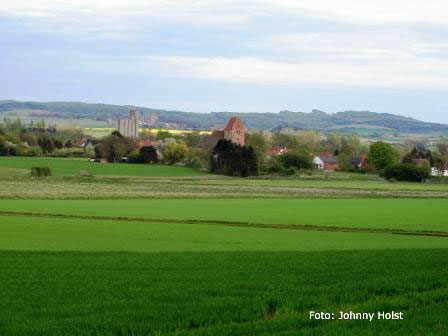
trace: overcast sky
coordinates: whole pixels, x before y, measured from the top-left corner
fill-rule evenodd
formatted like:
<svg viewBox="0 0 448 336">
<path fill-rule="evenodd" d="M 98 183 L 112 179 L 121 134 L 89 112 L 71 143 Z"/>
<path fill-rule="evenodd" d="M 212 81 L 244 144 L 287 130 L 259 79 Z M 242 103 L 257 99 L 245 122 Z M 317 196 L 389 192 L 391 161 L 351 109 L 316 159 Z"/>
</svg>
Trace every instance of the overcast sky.
<svg viewBox="0 0 448 336">
<path fill-rule="evenodd" d="M 306 111 L 317 109 L 332 112 L 347 110 L 365 110 L 394 113 L 430 121 L 448 123 L 448 1 L 444 0 L 224 0 L 0 0 L 0 99 L 53 101 L 58 100 L 112 103 L 201 112 L 217 111 L 276 112 L 281 110 Z"/>
</svg>

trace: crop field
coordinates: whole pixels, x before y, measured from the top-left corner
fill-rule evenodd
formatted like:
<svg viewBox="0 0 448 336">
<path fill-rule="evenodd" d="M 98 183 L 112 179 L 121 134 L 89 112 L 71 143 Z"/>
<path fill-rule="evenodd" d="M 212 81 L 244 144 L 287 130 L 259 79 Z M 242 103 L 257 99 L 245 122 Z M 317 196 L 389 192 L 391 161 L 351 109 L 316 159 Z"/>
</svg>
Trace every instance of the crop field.
<svg viewBox="0 0 448 336">
<path fill-rule="evenodd" d="M 0 204 L 0 214 L 19 215 L 55 215 L 63 218 L 78 217 L 86 219 L 98 217 L 104 219 L 129 219 L 170 221 L 175 223 L 190 222 L 198 222 L 247 226 L 254 225 L 262 226 L 309 227 L 397 230 L 439 232 L 448 232 L 448 200 L 440 199 L 323 199 L 237 199 L 233 200 L 219 199 L 136 199 L 126 200 L 2 200 Z M 432 217 L 428 218 L 428 212 Z"/>
<path fill-rule="evenodd" d="M 146 253 L 106 252 L 98 253 L 76 252 L 37 252 L 3 251 L 0 260 L 1 273 L 0 334 L 9 335 L 259 335 L 446 335 L 448 329 L 446 324 L 448 291 L 447 256 L 446 250 L 421 250 L 312 252 L 190 252 Z M 403 312 L 404 320 L 375 320 L 371 322 L 359 320 L 309 320 L 310 310 L 333 312 L 356 310 L 372 312 L 393 310 Z"/>
<path fill-rule="evenodd" d="M 206 175 L 203 172 L 183 166 L 142 165 L 94 163 L 84 158 L 80 159 L 54 158 L 16 157 L 0 157 L 0 168 L 19 169 L 26 173 L 33 167 L 37 166 L 42 167 L 50 167 L 53 174 L 57 176 L 72 175 L 79 175 L 80 171 L 85 171 L 91 174 L 96 175 L 134 176 L 154 176 L 158 177 L 169 176 L 195 176 Z"/>
<path fill-rule="evenodd" d="M 180 166 L 160 166 L 116 164 L 95 164 L 76 159 L 20 158 L 0 158 L 0 335 L 230 335 L 448 335 L 448 187 L 444 184 L 386 183 L 376 177 L 338 174 L 311 177 L 246 179 L 222 177 Z M 402 312 L 404 320 L 338 320 L 341 312 Z M 43 179 L 29 178 L 30 166 L 50 166 L 56 176 Z M 337 318 L 329 320 L 310 320 L 310 311 L 334 313 Z M 94 177 L 79 177 L 79 170 L 89 171 Z"/>
</svg>

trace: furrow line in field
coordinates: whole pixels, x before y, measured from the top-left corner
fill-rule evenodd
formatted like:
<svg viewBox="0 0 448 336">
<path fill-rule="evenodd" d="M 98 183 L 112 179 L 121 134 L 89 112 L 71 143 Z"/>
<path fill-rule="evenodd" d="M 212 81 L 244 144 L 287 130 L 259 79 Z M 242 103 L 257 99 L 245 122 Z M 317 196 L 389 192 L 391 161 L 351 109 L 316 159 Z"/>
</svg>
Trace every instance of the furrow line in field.
<svg viewBox="0 0 448 336">
<path fill-rule="evenodd" d="M 188 224 L 211 225 L 215 225 L 239 227 L 261 228 L 268 229 L 283 229 L 296 230 L 319 231 L 357 233 L 390 234 L 401 235 L 444 237 L 448 238 L 448 232 L 438 231 L 418 231 L 397 229 L 363 228 L 344 227 L 334 226 L 322 226 L 302 224 L 269 224 L 238 221 L 204 220 L 184 219 L 186 220 L 159 218 L 125 217 L 117 216 L 74 215 L 70 214 L 58 214 L 8 211 L 0 211 L 0 216 L 4 216 L 50 218 L 73 219 L 98 220 L 139 222 L 158 223 Z"/>
</svg>

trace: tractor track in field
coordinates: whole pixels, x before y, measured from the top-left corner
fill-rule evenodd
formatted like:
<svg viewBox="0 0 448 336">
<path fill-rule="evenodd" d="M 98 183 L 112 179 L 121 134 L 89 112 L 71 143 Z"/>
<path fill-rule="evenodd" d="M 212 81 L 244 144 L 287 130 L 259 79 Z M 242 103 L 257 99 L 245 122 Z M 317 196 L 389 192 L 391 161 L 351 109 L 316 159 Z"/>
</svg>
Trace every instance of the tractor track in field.
<svg viewBox="0 0 448 336">
<path fill-rule="evenodd" d="M 443 237 L 448 238 L 448 232 L 438 231 L 419 231 L 396 229 L 364 228 L 341 227 L 333 226 L 325 226 L 294 224 L 268 224 L 237 221 L 203 220 L 197 220 L 191 219 L 183 220 L 160 218 L 129 217 L 111 216 L 78 215 L 64 214 L 39 213 L 27 212 L 0 211 L 0 216 L 28 217 L 41 218 L 72 219 L 97 220 L 138 222 L 157 223 L 189 224 L 206 225 L 212 225 L 236 227 L 261 228 L 266 229 L 283 229 L 294 230 L 319 231 L 349 233 L 393 234 L 398 235 L 424 236 L 439 237 Z"/>
</svg>

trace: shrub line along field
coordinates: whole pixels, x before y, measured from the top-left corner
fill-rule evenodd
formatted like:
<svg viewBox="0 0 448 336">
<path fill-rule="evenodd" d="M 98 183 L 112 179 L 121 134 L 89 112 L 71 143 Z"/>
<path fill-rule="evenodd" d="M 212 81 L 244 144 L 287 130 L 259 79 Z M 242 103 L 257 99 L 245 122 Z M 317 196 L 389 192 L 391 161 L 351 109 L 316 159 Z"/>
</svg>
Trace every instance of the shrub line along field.
<svg viewBox="0 0 448 336">
<path fill-rule="evenodd" d="M 448 295 L 448 184 L 387 183 L 369 176 L 335 174 L 326 179 L 320 175 L 290 179 L 244 179 L 219 177 L 185 167 L 117 164 L 97 164 L 71 159 L 0 158 L 0 335 L 65 335 L 169 335 L 176 336 L 357 335 L 448 335 Z M 395 311 L 402 312 L 405 320 L 309 320 L 310 310 L 333 313 Z M 50 166 L 56 176 L 44 179 L 31 179 L 28 175 L 30 166 Z M 88 178 L 79 177 L 80 169 L 96 175 Z"/>
</svg>

